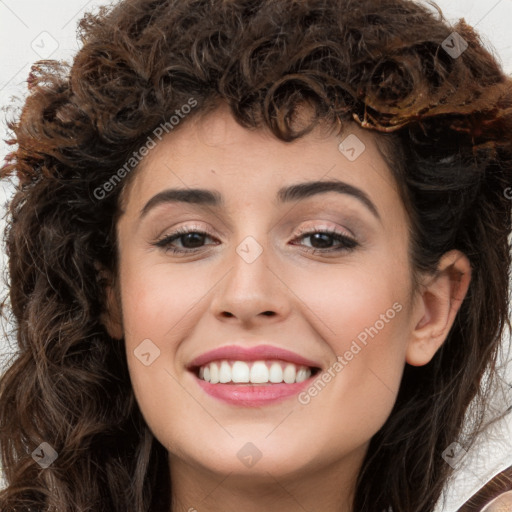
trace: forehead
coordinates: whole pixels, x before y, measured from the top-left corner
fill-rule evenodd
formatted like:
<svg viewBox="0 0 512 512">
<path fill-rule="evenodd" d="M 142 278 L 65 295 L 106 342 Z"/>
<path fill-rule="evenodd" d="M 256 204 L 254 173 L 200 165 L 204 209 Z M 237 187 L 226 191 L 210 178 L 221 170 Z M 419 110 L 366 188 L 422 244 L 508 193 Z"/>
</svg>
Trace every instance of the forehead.
<svg viewBox="0 0 512 512">
<path fill-rule="evenodd" d="M 171 185 L 185 187 L 206 187 L 218 189 L 223 196 L 244 194 L 246 198 L 260 196 L 269 197 L 284 185 L 313 180 L 339 180 L 370 191 L 374 189 L 391 194 L 394 200 L 399 200 L 395 180 L 379 148 L 377 135 L 350 122 L 339 135 L 332 125 L 319 124 L 309 133 L 291 142 L 285 142 L 277 138 L 267 129 L 247 129 L 237 123 L 227 108 L 222 107 L 212 112 L 186 121 L 179 128 L 166 136 L 152 148 L 139 166 L 124 193 L 123 205 L 140 205 L 143 199 Z"/>
</svg>

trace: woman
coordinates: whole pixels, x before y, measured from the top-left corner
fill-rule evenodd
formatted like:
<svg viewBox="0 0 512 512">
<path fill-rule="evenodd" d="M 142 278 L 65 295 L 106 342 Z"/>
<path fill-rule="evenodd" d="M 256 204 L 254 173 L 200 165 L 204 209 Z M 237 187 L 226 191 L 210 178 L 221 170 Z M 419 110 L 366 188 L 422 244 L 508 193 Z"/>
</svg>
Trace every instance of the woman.
<svg viewBox="0 0 512 512">
<path fill-rule="evenodd" d="M 131 0 L 81 20 L 83 45 L 70 69 L 50 60 L 35 66 L 29 80 L 30 94 L 19 119 L 11 124 L 16 146 L 1 173 L 19 178 L 7 233 L 11 302 L 20 350 L 0 384 L 0 445 L 8 486 L 0 495 L 1 510 L 160 511 L 291 510 L 432 512 L 454 468 L 486 426 L 485 406 L 494 389 L 498 351 L 507 325 L 511 203 L 506 194 L 512 182 L 512 85 L 471 28 L 462 22 L 452 29 L 437 13 L 411 1 Z M 471 422 L 464 416 L 472 403 Z"/>
</svg>

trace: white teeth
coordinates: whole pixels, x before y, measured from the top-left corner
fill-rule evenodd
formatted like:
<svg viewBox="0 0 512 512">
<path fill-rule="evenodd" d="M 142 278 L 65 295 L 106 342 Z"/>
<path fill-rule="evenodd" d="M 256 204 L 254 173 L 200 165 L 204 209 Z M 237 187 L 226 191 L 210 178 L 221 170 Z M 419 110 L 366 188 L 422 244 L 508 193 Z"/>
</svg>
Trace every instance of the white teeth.
<svg viewBox="0 0 512 512">
<path fill-rule="evenodd" d="M 312 373 L 310 368 L 293 364 L 276 361 L 256 361 L 252 362 L 240 361 L 231 361 L 223 360 L 221 361 L 209 363 L 199 368 L 198 374 L 200 379 L 214 384 L 221 383 L 246 383 L 257 384 L 280 383 L 284 382 L 289 384 L 297 382 L 302 382 L 310 377 Z"/>
<path fill-rule="evenodd" d="M 222 361 L 221 364 L 219 372 L 219 382 L 222 383 L 226 383 L 231 381 L 231 368 L 227 361 Z"/>
<path fill-rule="evenodd" d="M 283 378 L 285 383 L 291 383 L 295 382 L 296 374 L 296 370 L 294 365 L 292 364 L 288 364 L 285 368 L 283 374 Z"/>
<path fill-rule="evenodd" d="M 266 365 L 264 361 L 256 361 L 252 366 L 250 376 L 250 383 L 268 383 L 269 379 L 269 370 Z"/>
<path fill-rule="evenodd" d="M 271 364 L 270 370 L 269 381 L 272 383 L 281 383 L 283 380 L 283 371 L 280 363 L 275 362 Z"/>
<path fill-rule="evenodd" d="M 219 369 L 217 363 L 211 363 L 210 366 L 210 382 L 214 384 L 219 382 Z"/>
<path fill-rule="evenodd" d="M 298 370 L 296 377 L 296 382 L 301 382 L 307 379 L 309 376 L 306 369 L 302 368 Z"/>
<path fill-rule="evenodd" d="M 236 361 L 233 365 L 231 369 L 231 378 L 234 383 L 248 383 L 250 378 L 250 370 L 249 366 L 246 362 L 242 361 Z"/>
</svg>

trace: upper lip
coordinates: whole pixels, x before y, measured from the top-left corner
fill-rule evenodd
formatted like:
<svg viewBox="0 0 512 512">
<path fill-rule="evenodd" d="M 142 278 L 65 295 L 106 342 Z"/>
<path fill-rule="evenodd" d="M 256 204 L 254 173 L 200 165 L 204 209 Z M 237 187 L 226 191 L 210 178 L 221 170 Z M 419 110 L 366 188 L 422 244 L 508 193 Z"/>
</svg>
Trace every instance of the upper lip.
<svg viewBox="0 0 512 512">
<path fill-rule="evenodd" d="M 291 351 L 270 345 L 261 344 L 253 347 L 247 347 L 236 345 L 223 346 L 209 351 L 202 354 L 197 357 L 188 365 L 188 369 L 196 368 L 204 365 L 212 361 L 229 359 L 232 360 L 253 361 L 264 360 L 281 360 L 293 363 L 300 366 L 305 366 L 315 368 L 320 368 L 320 364 L 316 362 L 303 357 Z"/>
</svg>

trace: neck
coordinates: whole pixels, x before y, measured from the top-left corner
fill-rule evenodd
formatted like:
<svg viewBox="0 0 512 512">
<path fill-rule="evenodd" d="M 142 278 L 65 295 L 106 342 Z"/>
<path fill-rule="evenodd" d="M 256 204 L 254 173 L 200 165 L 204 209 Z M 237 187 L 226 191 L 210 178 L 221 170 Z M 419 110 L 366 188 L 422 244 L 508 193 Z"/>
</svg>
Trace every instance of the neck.
<svg viewBox="0 0 512 512">
<path fill-rule="evenodd" d="M 322 512 L 352 512 L 356 481 L 366 450 L 366 446 L 349 455 L 342 460 L 321 468 L 316 467 L 302 468 L 294 474 L 283 475 L 273 474 L 271 470 L 257 470 L 257 465 L 245 474 L 230 472 L 225 473 L 213 472 L 203 467 L 191 465 L 173 456 L 169 456 L 171 480 L 172 512 L 248 512 L 296 512 L 300 510 L 322 510 Z"/>
</svg>

